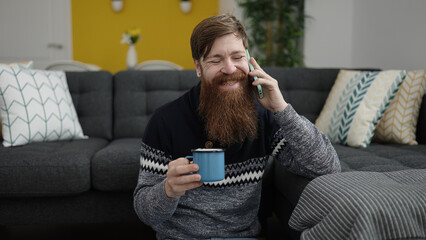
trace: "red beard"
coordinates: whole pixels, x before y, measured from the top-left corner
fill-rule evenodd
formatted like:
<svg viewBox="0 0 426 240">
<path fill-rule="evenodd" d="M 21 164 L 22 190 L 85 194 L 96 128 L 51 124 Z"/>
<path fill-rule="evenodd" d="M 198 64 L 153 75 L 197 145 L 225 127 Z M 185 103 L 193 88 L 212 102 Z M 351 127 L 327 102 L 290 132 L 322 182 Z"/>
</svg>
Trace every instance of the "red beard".
<svg viewBox="0 0 426 240">
<path fill-rule="evenodd" d="M 218 142 L 223 146 L 228 146 L 235 143 L 241 143 L 247 139 L 252 140 L 257 138 L 258 121 L 256 111 L 255 99 L 251 87 L 248 76 L 241 72 L 238 72 L 231 75 L 223 75 L 214 79 L 209 82 L 202 77 L 200 99 L 200 104 L 197 111 L 205 122 L 205 128 L 208 138 Z M 223 90 L 218 87 L 223 83 L 228 81 L 239 81 L 241 86 L 237 89 L 231 90 Z"/>
</svg>

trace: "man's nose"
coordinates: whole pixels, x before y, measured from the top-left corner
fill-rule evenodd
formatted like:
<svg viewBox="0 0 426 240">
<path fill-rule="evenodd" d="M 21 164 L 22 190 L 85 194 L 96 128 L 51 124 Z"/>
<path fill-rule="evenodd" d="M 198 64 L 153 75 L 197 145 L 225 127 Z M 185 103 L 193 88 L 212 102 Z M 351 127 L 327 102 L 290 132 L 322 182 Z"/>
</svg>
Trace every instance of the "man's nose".
<svg viewBox="0 0 426 240">
<path fill-rule="evenodd" d="M 236 70 L 235 63 L 230 59 L 228 59 L 224 61 L 224 65 L 222 69 L 222 72 L 226 74 L 231 74 L 235 72 Z"/>
</svg>

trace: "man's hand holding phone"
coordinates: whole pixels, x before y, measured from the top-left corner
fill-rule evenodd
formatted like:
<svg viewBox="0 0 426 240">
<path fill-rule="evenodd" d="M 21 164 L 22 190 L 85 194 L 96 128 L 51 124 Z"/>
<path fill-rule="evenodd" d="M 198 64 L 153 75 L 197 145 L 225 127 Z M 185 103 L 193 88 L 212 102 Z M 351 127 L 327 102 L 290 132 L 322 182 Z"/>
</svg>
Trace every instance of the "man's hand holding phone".
<svg viewBox="0 0 426 240">
<path fill-rule="evenodd" d="M 259 96 L 258 95 L 258 100 L 262 106 L 274 113 L 282 111 L 288 106 L 287 102 L 285 101 L 279 88 L 277 80 L 273 78 L 264 72 L 262 68 L 258 65 L 254 58 L 251 58 L 247 49 L 246 48 L 247 57 L 250 69 L 249 76 L 253 78 L 252 84 L 257 87 Z"/>
</svg>

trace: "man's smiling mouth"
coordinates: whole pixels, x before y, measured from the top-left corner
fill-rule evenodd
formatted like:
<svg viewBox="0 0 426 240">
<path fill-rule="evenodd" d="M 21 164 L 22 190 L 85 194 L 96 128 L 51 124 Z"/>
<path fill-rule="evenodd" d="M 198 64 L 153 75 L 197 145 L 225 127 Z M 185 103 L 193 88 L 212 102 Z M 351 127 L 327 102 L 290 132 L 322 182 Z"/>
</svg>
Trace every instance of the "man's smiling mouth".
<svg viewBox="0 0 426 240">
<path fill-rule="evenodd" d="M 222 85 L 229 86 L 235 85 L 234 84 L 238 81 L 226 81 L 222 83 Z"/>
</svg>

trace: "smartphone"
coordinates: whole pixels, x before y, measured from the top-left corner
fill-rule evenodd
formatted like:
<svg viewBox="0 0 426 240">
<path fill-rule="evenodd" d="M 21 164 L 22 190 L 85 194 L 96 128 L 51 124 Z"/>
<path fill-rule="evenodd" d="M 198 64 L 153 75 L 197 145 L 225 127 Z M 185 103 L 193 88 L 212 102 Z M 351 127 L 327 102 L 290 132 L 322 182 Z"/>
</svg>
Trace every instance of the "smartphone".
<svg viewBox="0 0 426 240">
<path fill-rule="evenodd" d="M 252 71 L 254 70 L 254 68 L 250 61 L 250 55 L 248 49 L 246 49 L 246 53 L 249 66 L 249 70 Z M 262 99 L 263 97 L 263 93 L 261 85 L 259 85 L 261 84 L 257 85 L 258 95 L 259 93 L 259 98 Z M 255 76 L 254 77 L 250 77 L 252 80 L 253 81 L 257 79 L 259 77 Z"/>
</svg>

